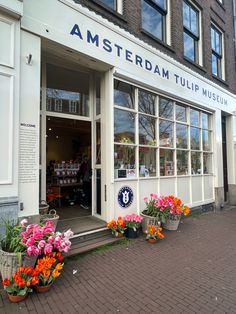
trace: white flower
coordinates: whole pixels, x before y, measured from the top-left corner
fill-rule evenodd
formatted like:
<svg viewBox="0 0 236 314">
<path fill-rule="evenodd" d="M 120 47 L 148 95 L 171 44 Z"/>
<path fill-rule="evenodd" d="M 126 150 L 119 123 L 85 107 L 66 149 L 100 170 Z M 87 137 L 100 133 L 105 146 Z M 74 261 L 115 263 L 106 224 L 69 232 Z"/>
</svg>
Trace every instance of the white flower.
<svg viewBox="0 0 236 314">
<path fill-rule="evenodd" d="M 70 239 L 73 235 L 74 233 L 70 230 L 72 229 L 68 229 L 65 233 L 64 231 L 64 236 L 66 239 Z"/>
<path fill-rule="evenodd" d="M 27 219 L 22 219 L 20 222 L 20 226 L 23 227 L 24 227 L 25 224 L 29 222 L 28 221 Z"/>
</svg>

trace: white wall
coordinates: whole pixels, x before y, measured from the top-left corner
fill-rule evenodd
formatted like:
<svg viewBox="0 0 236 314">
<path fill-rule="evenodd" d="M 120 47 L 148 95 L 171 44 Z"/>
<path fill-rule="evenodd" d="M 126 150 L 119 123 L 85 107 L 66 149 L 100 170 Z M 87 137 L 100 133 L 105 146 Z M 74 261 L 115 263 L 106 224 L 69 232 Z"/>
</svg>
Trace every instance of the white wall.
<svg viewBox="0 0 236 314">
<path fill-rule="evenodd" d="M 0 197 L 18 197 L 18 136 L 19 132 L 18 128 L 19 124 L 19 81 L 20 59 L 20 54 L 19 50 L 20 44 L 20 25 L 19 21 L 6 15 L 0 13 L 0 41 L 1 45 L 0 54 L 0 105 L 1 103 L 0 116 Z"/>
<path fill-rule="evenodd" d="M 20 112 L 20 147 L 19 160 L 20 164 L 19 175 L 19 194 L 20 200 L 23 204 L 23 210 L 19 212 L 19 216 L 26 216 L 36 214 L 38 213 L 39 193 L 39 130 L 40 108 L 40 82 L 41 60 L 41 39 L 33 34 L 23 31 L 21 31 L 21 77 Z M 30 65 L 28 64 L 27 59 L 30 55 L 32 56 Z"/>
</svg>

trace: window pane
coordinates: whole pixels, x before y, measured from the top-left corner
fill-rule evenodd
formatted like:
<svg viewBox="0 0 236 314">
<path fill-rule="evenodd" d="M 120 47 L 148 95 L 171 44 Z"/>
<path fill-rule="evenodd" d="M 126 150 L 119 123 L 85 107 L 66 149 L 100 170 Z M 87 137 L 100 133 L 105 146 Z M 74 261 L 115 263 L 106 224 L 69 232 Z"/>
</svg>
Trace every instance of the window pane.
<svg viewBox="0 0 236 314">
<path fill-rule="evenodd" d="M 200 150 L 200 129 L 192 127 L 191 128 L 191 149 L 196 150 Z"/>
<path fill-rule="evenodd" d="M 207 129 L 211 128 L 210 127 L 209 120 L 209 114 L 205 113 L 202 112 L 202 128 Z"/>
<path fill-rule="evenodd" d="M 96 123 L 96 164 L 101 164 L 101 124 L 100 120 L 97 120 Z"/>
<path fill-rule="evenodd" d="M 211 174 L 212 172 L 212 154 L 204 153 L 203 154 L 203 173 L 206 174 Z"/>
<path fill-rule="evenodd" d="M 191 152 L 191 174 L 201 174 L 201 153 L 195 152 Z"/>
<path fill-rule="evenodd" d="M 177 175 L 188 175 L 188 155 L 189 155 L 187 151 L 182 151 L 178 150 L 177 153 Z"/>
<path fill-rule="evenodd" d="M 184 31 L 184 55 L 188 58 L 193 61 L 195 61 L 195 50 L 194 39 L 186 33 Z"/>
<path fill-rule="evenodd" d="M 211 132 L 206 130 L 204 130 L 202 131 L 203 139 L 203 150 L 206 151 L 210 151 L 211 149 Z"/>
<path fill-rule="evenodd" d="M 200 115 L 199 111 L 198 111 L 191 109 L 190 110 L 190 124 L 194 126 L 199 126 L 200 122 Z"/>
<path fill-rule="evenodd" d="M 115 172 L 114 174 L 115 178 L 119 178 L 134 177 L 136 176 L 135 165 L 135 147 L 119 145 L 115 145 L 114 148 L 114 162 Z M 126 171 L 126 169 L 128 169 L 131 171 Z"/>
<path fill-rule="evenodd" d="M 126 83 L 116 80 L 114 82 L 114 103 L 115 105 L 134 109 L 134 87 Z"/>
<path fill-rule="evenodd" d="M 155 124 L 155 118 L 152 118 L 148 116 L 140 115 L 139 116 L 139 142 L 140 144 L 149 145 L 156 145 Z"/>
<path fill-rule="evenodd" d="M 161 98 L 160 97 L 159 104 L 159 115 L 160 117 L 169 119 L 173 120 L 173 105 L 172 101 L 167 99 Z"/>
<path fill-rule="evenodd" d="M 116 0 L 98 0 L 114 10 L 116 10 Z"/>
<path fill-rule="evenodd" d="M 187 122 L 187 111 L 186 107 L 178 104 L 176 106 L 176 120 L 178 121 Z"/>
<path fill-rule="evenodd" d="M 173 176 L 174 174 L 174 152 L 171 150 L 160 149 L 160 176 Z"/>
<path fill-rule="evenodd" d="M 100 78 L 96 78 L 96 115 L 99 115 L 101 112 L 101 103 L 100 88 Z"/>
<path fill-rule="evenodd" d="M 217 58 L 213 53 L 212 55 L 212 74 L 213 74 L 217 76 L 218 76 L 218 63 Z"/>
<path fill-rule="evenodd" d="M 156 149 L 144 147 L 140 147 L 139 150 L 139 175 L 142 177 L 156 176 Z"/>
<path fill-rule="evenodd" d="M 125 111 L 119 109 L 115 109 L 114 112 L 114 141 L 117 142 L 130 144 L 128 143 L 134 143 L 135 139 L 135 116 L 133 113 Z"/>
<path fill-rule="evenodd" d="M 164 10 L 168 9 L 167 8 L 166 4 L 166 0 L 151 0 Z"/>
<path fill-rule="evenodd" d="M 159 130 L 160 140 L 159 142 L 160 146 L 169 147 L 173 147 L 173 123 L 168 121 L 160 121 L 159 124 Z"/>
<path fill-rule="evenodd" d="M 192 33 L 196 35 L 197 37 L 198 35 L 198 14 L 195 10 L 191 8 L 191 29 Z"/>
<path fill-rule="evenodd" d="M 176 147 L 179 148 L 187 148 L 188 146 L 188 127 L 186 125 L 178 124 L 177 122 L 176 127 Z"/>
<path fill-rule="evenodd" d="M 190 29 L 190 11 L 189 7 L 186 2 L 183 2 L 183 23 L 186 28 Z"/>
<path fill-rule="evenodd" d="M 154 95 L 150 93 L 145 91 L 139 90 L 139 111 L 147 114 L 154 115 L 155 115 L 155 95 Z"/>
<path fill-rule="evenodd" d="M 211 44 L 212 50 L 216 51 L 215 50 L 215 32 L 213 28 L 211 28 Z"/>
<path fill-rule="evenodd" d="M 221 54 L 220 49 L 221 51 L 220 46 L 220 35 L 216 30 L 215 32 L 215 52 L 216 52 L 220 55 Z"/>
<path fill-rule="evenodd" d="M 150 33 L 154 36 L 161 40 L 163 40 L 163 17 L 161 13 L 157 10 L 151 6 L 145 1 L 143 0 L 142 3 L 142 28 Z"/>
</svg>

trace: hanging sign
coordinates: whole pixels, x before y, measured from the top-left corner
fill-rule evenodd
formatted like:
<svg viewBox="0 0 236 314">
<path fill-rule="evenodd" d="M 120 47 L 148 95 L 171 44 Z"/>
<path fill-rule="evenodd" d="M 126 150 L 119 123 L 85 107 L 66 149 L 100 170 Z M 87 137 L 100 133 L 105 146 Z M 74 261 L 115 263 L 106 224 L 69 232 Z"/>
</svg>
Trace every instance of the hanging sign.
<svg viewBox="0 0 236 314">
<path fill-rule="evenodd" d="M 121 188 L 118 193 L 118 202 L 121 207 L 126 208 L 130 206 L 132 204 L 133 200 L 133 192 L 131 188 L 127 186 L 125 186 Z"/>
</svg>

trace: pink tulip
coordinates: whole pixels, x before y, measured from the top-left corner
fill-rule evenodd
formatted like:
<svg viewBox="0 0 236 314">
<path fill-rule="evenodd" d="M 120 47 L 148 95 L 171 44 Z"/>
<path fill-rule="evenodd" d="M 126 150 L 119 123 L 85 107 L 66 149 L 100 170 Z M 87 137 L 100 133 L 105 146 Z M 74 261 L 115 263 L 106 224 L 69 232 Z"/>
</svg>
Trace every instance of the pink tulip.
<svg viewBox="0 0 236 314">
<path fill-rule="evenodd" d="M 27 222 L 28 224 L 28 220 L 27 219 L 23 219 L 21 220 L 19 225 L 22 227 L 24 227 Z"/>
</svg>

